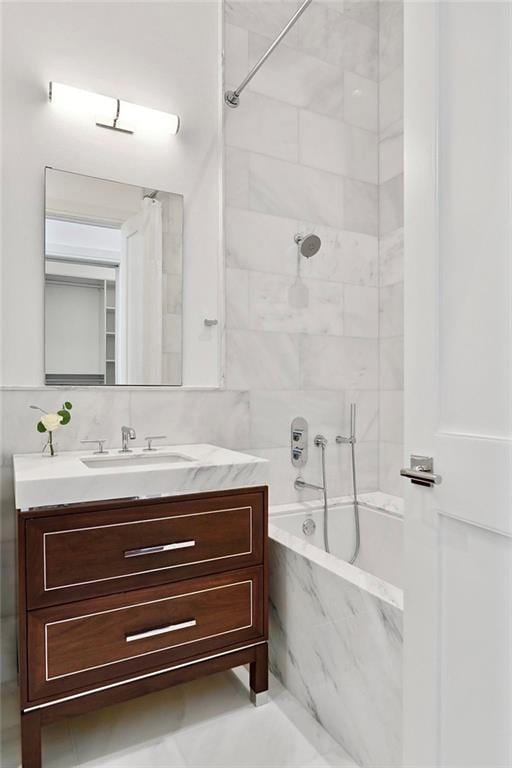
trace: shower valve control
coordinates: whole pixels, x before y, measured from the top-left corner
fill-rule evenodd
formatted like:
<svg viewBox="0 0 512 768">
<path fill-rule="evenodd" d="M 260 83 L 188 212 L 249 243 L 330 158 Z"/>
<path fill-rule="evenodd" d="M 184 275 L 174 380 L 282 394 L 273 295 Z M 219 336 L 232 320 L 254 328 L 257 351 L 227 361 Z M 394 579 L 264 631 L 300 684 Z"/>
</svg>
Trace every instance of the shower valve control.
<svg viewBox="0 0 512 768">
<path fill-rule="evenodd" d="M 302 467 L 307 463 L 308 457 L 308 425 L 306 421 L 303 417 L 296 417 L 291 424 L 291 462 L 294 467 Z"/>
</svg>

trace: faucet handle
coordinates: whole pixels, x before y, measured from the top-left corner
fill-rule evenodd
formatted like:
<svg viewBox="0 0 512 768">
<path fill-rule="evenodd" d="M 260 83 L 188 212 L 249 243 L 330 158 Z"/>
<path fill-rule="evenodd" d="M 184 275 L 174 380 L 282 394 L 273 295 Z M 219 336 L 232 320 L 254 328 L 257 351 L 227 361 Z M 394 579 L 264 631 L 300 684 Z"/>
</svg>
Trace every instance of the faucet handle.
<svg viewBox="0 0 512 768">
<path fill-rule="evenodd" d="M 299 461 L 302 457 L 304 450 L 304 449 L 297 446 L 292 447 L 292 457 L 295 461 Z"/>
<path fill-rule="evenodd" d="M 152 445 L 152 441 L 155 440 L 162 440 L 167 438 L 167 436 L 165 435 L 155 435 L 151 436 L 148 436 L 144 438 L 147 442 L 147 447 L 142 450 L 147 451 L 154 451 L 158 450 L 157 448 L 153 448 Z"/>
<path fill-rule="evenodd" d="M 105 437 L 101 439 L 88 439 L 79 441 L 83 444 L 97 444 L 99 449 L 93 452 L 95 454 L 108 454 L 109 452 L 104 450 L 104 444 L 106 441 Z"/>
</svg>

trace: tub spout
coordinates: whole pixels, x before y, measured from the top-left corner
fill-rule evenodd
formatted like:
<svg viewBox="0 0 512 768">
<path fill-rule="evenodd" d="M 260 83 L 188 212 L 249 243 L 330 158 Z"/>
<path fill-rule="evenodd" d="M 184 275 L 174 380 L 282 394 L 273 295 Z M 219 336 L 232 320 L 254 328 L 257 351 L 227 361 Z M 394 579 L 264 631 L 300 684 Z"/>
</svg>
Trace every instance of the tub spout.
<svg viewBox="0 0 512 768">
<path fill-rule="evenodd" d="M 324 491 L 324 486 L 311 483 L 305 481 L 302 477 L 298 477 L 294 482 L 294 486 L 296 490 L 301 490 L 306 488 L 320 491 Z"/>
</svg>

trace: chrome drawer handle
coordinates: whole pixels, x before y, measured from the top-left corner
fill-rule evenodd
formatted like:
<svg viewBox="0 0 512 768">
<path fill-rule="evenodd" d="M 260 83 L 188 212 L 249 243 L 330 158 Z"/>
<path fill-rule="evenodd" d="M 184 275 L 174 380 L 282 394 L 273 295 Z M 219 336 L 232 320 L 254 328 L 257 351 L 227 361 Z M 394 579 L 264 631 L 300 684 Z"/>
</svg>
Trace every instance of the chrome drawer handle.
<svg viewBox="0 0 512 768">
<path fill-rule="evenodd" d="M 195 627 L 198 622 L 194 619 L 158 628 L 143 631 L 138 633 L 127 635 L 125 637 L 126 642 L 130 642 L 144 639 L 187 628 Z"/>
<path fill-rule="evenodd" d="M 124 552 L 124 557 L 127 558 L 169 551 L 178 550 L 194 547 L 196 544 L 196 540 L 188 540 L 186 541 L 178 542 L 129 550 Z"/>
</svg>

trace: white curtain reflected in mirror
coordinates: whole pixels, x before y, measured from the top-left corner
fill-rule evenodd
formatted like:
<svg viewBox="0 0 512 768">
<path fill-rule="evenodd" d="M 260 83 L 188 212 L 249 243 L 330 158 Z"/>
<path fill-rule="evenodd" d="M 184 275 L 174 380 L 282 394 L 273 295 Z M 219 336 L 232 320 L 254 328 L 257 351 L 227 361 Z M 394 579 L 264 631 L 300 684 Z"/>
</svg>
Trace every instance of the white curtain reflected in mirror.
<svg viewBox="0 0 512 768">
<path fill-rule="evenodd" d="M 47 384 L 78 385 L 179 385 L 182 381 L 182 257 L 183 199 L 181 195 L 138 187 L 51 169 L 46 171 L 45 283 L 45 379 Z"/>
</svg>

